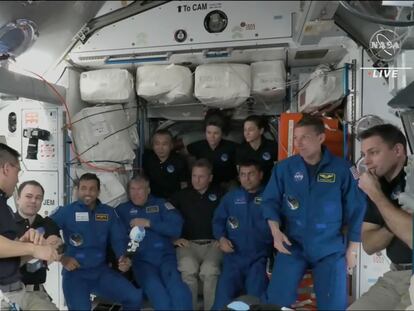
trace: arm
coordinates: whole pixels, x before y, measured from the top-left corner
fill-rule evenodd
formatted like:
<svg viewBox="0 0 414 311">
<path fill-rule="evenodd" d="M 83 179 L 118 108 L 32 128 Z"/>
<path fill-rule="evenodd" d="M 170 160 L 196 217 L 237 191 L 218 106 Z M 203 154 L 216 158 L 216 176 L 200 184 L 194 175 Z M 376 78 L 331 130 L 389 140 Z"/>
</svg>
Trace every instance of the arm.
<svg viewBox="0 0 414 311">
<path fill-rule="evenodd" d="M 367 205 L 367 199 L 363 192 L 359 189 L 356 182 L 348 168 L 345 172 L 343 183 L 341 188 L 342 196 L 342 204 L 344 211 L 344 223 L 348 228 L 347 235 L 347 239 L 348 243 L 355 242 L 361 242 L 361 233 L 362 225 L 366 211 Z"/>
<path fill-rule="evenodd" d="M 161 221 L 150 221 L 149 226 L 150 230 L 152 230 L 161 234 L 175 239 L 180 237 L 182 228 L 184 222 L 180 214 L 170 202 L 162 202 L 160 205 Z"/>
<path fill-rule="evenodd" d="M 34 252 L 34 248 L 36 246 L 32 243 L 27 243 L 16 241 L 11 240 L 1 235 L 0 236 L 0 258 L 18 257 L 23 256 L 32 256 Z"/>
<path fill-rule="evenodd" d="M 219 247 L 223 253 L 230 253 L 234 252 L 234 247 L 231 241 L 227 237 L 227 230 L 226 225 L 228 216 L 228 212 L 227 208 L 228 204 L 229 196 L 224 196 L 219 205 L 216 209 L 214 213 L 212 224 L 213 228 L 213 234 L 215 239 L 219 241 Z"/>
<path fill-rule="evenodd" d="M 272 171 L 271 177 L 263 193 L 263 199 L 262 203 L 263 211 L 263 217 L 268 223 L 273 234 L 273 229 L 279 229 L 279 225 L 281 222 L 280 218 L 281 210 L 283 203 L 283 184 L 278 175 L 280 174 L 278 166 L 275 166 Z"/>
<path fill-rule="evenodd" d="M 43 260 L 52 261 L 56 261 L 59 257 L 55 249 L 48 245 L 36 245 L 32 243 L 15 241 L 8 239 L 5 237 L 0 235 L 0 258 L 19 257 L 25 256 L 29 256 Z"/>
<path fill-rule="evenodd" d="M 390 231 L 412 249 L 412 218 L 410 214 L 395 206 L 385 195 L 382 191 L 377 177 L 372 174 L 368 171 L 361 175 L 359 182 L 359 186 L 369 197 L 377 207 Z"/>
<path fill-rule="evenodd" d="M 126 251 L 128 244 L 128 234 L 119 217 L 115 210 L 113 210 L 113 212 L 111 216 L 110 239 L 112 248 L 115 254 L 118 259 L 123 255 L 127 252 Z"/>
<path fill-rule="evenodd" d="M 55 247 L 56 248 L 63 243 L 63 242 L 60 235 L 60 231 L 59 227 L 55 224 L 51 218 L 44 218 L 44 222 L 45 234 L 44 236 L 46 240 L 46 243 Z"/>
<path fill-rule="evenodd" d="M 273 239 L 273 244 L 274 248 L 283 253 L 287 254 L 291 254 L 289 250 L 285 246 L 285 244 L 290 246 L 292 245 L 287 236 L 280 230 L 281 218 L 281 211 L 283 204 L 283 194 L 284 190 L 282 178 L 279 177 L 280 173 L 280 169 L 278 166 L 274 166 L 271 177 L 266 187 L 264 192 L 262 206 L 263 204 L 263 217 L 267 222 L 269 226 Z"/>
<path fill-rule="evenodd" d="M 395 235 L 412 249 L 412 219 L 410 214 L 403 210 L 394 206 L 383 194 L 382 194 L 377 197 L 372 198 L 373 202 L 377 205 L 378 209 L 382 215 L 388 227 L 393 233 Z"/>
<path fill-rule="evenodd" d="M 371 255 L 384 249 L 388 246 L 392 239 L 393 239 L 394 235 L 385 228 L 377 224 L 369 223 L 364 221 L 362 228 L 362 244 L 364 249 L 367 254 Z"/>
<path fill-rule="evenodd" d="M 219 206 L 215 209 L 213 218 L 212 222 L 213 230 L 213 234 L 215 239 L 218 240 L 223 237 L 227 237 L 227 235 L 226 224 L 228 216 L 227 207 L 226 209 L 228 199 L 228 195 L 225 195 L 221 200 Z"/>
<path fill-rule="evenodd" d="M 49 219 L 60 229 L 64 230 L 65 228 L 65 222 L 67 218 L 65 206 L 60 206 L 49 215 L 50 216 L 45 218 L 46 220 Z"/>
</svg>

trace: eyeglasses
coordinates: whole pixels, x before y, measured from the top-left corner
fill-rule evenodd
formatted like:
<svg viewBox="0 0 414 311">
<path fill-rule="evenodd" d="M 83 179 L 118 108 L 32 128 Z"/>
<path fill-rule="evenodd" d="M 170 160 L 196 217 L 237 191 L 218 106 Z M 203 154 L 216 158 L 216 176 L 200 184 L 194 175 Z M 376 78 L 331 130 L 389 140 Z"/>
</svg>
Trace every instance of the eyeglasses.
<svg viewBox="0 0 414 311">
<path fill-rule="evenodd" d="M 23 171 L 21 169 L 20 165 L 16 165 L 12 163 L 9 163 L 11 166 L 17 169 L 17 172 L 19 177 L 21 176 Z"/>
</svg>

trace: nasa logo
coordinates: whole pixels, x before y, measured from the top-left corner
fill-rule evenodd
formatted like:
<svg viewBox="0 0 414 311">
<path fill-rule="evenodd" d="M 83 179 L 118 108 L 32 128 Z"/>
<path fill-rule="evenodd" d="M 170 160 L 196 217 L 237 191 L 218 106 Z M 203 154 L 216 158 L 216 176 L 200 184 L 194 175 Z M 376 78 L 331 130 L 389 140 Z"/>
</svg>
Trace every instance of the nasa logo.
<svg viewBox="0 0 414 311">
<path fill-rule="evenodd" d="M 172 165 L 168 165 L 167 168 L 167 172 L 169 173 L 173 173 L 175 171 L 175 167 Z"/>
<path fill-rule="evenodd" d="M 401 50 L 402 44 L 402 40 L 401 42 L 402 37 L 392 30 L 388 29 L 380 29 L 374 33 L 371 37 L 369 41 L 369 50 L 375 58 L 382 61 L 389 62 L 393 60 L 396 55 L 398 55 Z"/>
</svg>

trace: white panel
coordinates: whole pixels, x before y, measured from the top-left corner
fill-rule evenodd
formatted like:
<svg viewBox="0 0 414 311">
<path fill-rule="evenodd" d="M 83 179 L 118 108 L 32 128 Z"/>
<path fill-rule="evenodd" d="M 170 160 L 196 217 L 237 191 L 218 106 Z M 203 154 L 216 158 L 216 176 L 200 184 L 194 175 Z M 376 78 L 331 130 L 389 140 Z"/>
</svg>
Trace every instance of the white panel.
<svg viewBox="0 0 414 311">
<path fill-rule="evenodd" d="M 64 203 L 64 187 L 63 183 L 64 175 L 64 148 L 63 131 L 64 113 L 62 108 L 55 105 L 40 102 L 21 98 L 15 101 L 5 101 L 1 102 L 2 109 L 0 111 L 0 133 L 5 137 L 7 144 L 21 153 L 21 159 L 22 175 L 19 179 L 19 183 L 31 179 L 36 180 L 42 184 L 45 190 L 45 196 L 40 213 L 43 215 L 49 214 L 51 210 Z M 28 139 L 23 137 L 23 129 L 28 127 L 39 127 L 47 130 L 51 132 L 50 141 L 46 142 L 39 141 L 39 147 L 38 160 L 30 160 L 26 159 Z M 61 283 L 61 265 L 57 263 L 53 263 L 49 268 L 47 280 L 45 285 L 48 292 L 59 309 L 65 309 L 64 300 Z M 16 123 L 16 132 L 11 132 L 8 127 L 8 117 L 11 112 L 15 113 L 17 118 Z M 8 204 L 15 209 L 14 197 L 8 200 Z M 53 143 L 54 154 L 50 146 L 45 146 Z"/>
<path fill-rule="evenodd" d="M 210 47 L 217 48 L 220 43 L 235 45 L 243 45 L 247 42 L 256 44 L 271 43 L 267 40 L 291 38 L 292 30 L 292 22 L 291 13 L 298 9 L 298 1 L 204 1 L 172 1 L 166 4 L 106 27 L 98 31 L 84 44 L 78 44 L 70 54 L 71 59 L 78 62 L 80 57 L 91 55 L 97 56 L 102 55 L 113 55 L 148 52 L 160 52 L 168 50 L 185 50 Z M 220 10 L 228 16 L 228 24 L 222 33 L 208 33 L 204 26 L 204 20 L 207 14 L 214 10 Z M 182 42 L 176 42 L 175 33 L 180 30 L 186 32 L 186 39 Z"/>
<path fill-rule="evenodd" d="M 58 149 L 58 108 L 52 108 L 50 109 L 22 109 L 21 117 L 22 127 L 22 134 L 24 130 L 33 131 L 33 129 L 38 128 L 49 131 L 50 135 L 49 140 L 38 140 L 38 150 L 37 159 L 31 159 L 27 158 L 28 152 L 29 138 L 21 136 L 22 142 L 22 161 L 24 167 L 30 170 L 58 170 L 58 153 L 63 151 L 62 149 Z"/>
<path fill-rule="evenodd" d="M 400 119 L 394 114 L 394 110 L 390 108 L 387 104 L 393 97 L 390 93 L 388 89 L 387 83 L 383 77 L 377 77 L 373 74 L 374 70 L 370 69 L 358 69 L 362 71 L 363 82 L 362 103 L 362 114 L 365 115 L 371 114 L 379 116 L 387 122 L 391 123 L 397 126 L 403 130 L 403 127 Z M 364 51 L 364 68 L 371 67 L 373 64 L 371 59 L 367 55 Z"/>
<path fill-rule="evenodd" d="M 391 93 L 395 96 L 399 91 L 403 89 L 407 86 L 414 81 L 414 50 L 405 50 L 398 54 L 391 67 L 395 67 L 400 68 L 395 71 L 391 71 L 392 74 L 389 79 L 389 88 Z"/>
<path fill-rule="evenodd" d="M 385 251 L 379 252 L 370 256 L 362 250 L 360 253 L 361 258 L 360 259 L 360 280 L 359 289 L 361 295 L 367 291 L 374 284 L 375 284 L 379 277 L 383 275 L 386 272 L 390 270 L 390 259 L 386 256 Z"/>
</svg>

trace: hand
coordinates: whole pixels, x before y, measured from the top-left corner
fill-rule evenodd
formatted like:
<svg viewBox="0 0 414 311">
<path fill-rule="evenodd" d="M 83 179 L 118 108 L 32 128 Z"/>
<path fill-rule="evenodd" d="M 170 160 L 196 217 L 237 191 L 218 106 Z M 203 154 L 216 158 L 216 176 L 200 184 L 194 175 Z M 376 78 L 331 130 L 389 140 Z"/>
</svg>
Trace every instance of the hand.
<svg viewBox="0 0 414 311">
<path fill-rule="evenodd" d="M 226 253 L 230 253 L 234 252 L 234 247 L 231 241 L 224 237 L 221 237 L 219 241 L 219 247 L 222 251 Z"/>
<path fill-rule="evenodd" d="M 125 256 L 121 256 L 118 260 L 118 269 L 122 272 L 127 272 L 130 268 L 132 264 L 130 259 L 129 258 Z"/>
<path fill-rule="evenodd" d="M 348 247 L 346 254 L 347 271 L 351 276 L 354 267 L 355 267 L 357 262 L 358 254 L 356 250 L 350 247 Z"/>
<path fill-rule="evenodd" d="M 45 245 L 46 243 L 46 242 L 43 236 L 43 233 L 40 233 L 36 230 L 32 228 L 30 228 L 30 229 L 26 231 L 22 237 L 20 237 L 19 241 L 24 242 L 28 242 L 32 243 L 36 245 Z"/>
<path fill-rule="evenodd" d="M 68 256 L 62 256 L 61 261 L 62 264 L 66 270 L 71 271 L 75 270 L 81 267 L 79 263 L 75 258 Z"/>
<path fill-rule="evenodd" d="M 365 192 L 369 197 L 370 199 L 374 201 L 374 197 L 382 193 L 381 187 L 377 176 L 372 172 L 368 171 L 366 171 L 360 176 L 358 184 L 359 188 Z"/>
<path fill-rule="evenodd" d="M 48 237 L 45 241 L 47 245 L 51 245 L 55 247 L 56 248 L 58 248 L 59 245 L 63 244 L 63 243 L 62 239 L 55 235 L 52 235 Z"/>
<path fill-rule="evenodd" d="M 174 241 L 174 245 L 175 245 L 179 247 L 188 247 L 189 243 L 189 241 L 187 239 L 181 238 L 179 239 L 178 239 Z"/>
<path fill-rule="evenodd" d="M 57 251 L 53 246 L 49 245 L 33 245 L 33 252 L 32 256 L 35 258 L 43 260 L 50 262 L 55 261 L 59 261 L 60 257 L 57 252 Z"/>
<path fill-rule="evenodd" d="M 150 221 L 148 219 L 142 218 L 133 218 L 130 222 L 130 224 L 131 228 L 135 226 L 143 227 L 145 228 L 150 227 Z"/>
<path fill-rule="evenodd" d="M 272 230 L 273 241 L 274 243 L 274 248 L 278 250 L 279 252 L 290 255 L 291 253 L 290 251 L 286 249 L 283 243 L 285 243 L 290 246 L 292 245 L 286 235 L 277 228 L 277 229 Z"/>
</svg>

